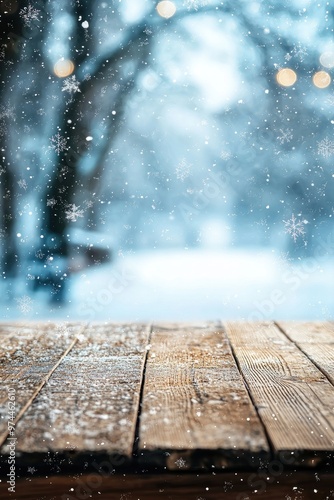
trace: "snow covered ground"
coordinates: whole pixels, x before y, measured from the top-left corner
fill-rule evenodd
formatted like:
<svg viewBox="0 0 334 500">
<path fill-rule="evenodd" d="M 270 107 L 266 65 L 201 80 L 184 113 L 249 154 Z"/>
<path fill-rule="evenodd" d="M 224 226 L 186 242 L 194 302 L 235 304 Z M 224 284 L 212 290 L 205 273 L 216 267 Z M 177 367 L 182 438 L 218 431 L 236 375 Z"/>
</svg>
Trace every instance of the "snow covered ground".
<svg viewBox="0 0 334 500">
<path fill-rule="evenodd" d="M 25 294 L 9 303 L 0 305 L 1 319 L 17 319 L 82 320 L 97 321 L 101 320 L 128 321 L 169 320 L 181 321 L 215 319 L 264 319 L 268 318 L 285 319 L 331 319 L 334 315 L 334 278 L 333 262 L 329 259 L 311 259 L 302 261 L 297 265 L 283 260 L 268 250 L 258 249 L 227 252 L 197 249 L 185 251 L 143 251 L 121 257 L 114 263 L 89 269 L 72 277 L 71 291 L 64 307 L 47 305 L 36 296 Z"/>
</svg>

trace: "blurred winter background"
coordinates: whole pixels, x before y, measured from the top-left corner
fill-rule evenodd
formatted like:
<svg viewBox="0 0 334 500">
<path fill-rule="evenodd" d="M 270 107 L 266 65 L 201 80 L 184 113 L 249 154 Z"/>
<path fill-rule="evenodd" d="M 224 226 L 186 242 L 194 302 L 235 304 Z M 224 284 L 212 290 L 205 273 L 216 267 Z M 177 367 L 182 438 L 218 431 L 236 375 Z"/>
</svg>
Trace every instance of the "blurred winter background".
<svg viewBox="0 0 334 500">
<path fill-rule="evenodd" d="M 331 319 L 334 311 L 333 258 L 334 251 L 333 212 L 334 190 L 334 95 L 332 79 L 334 64 L 334 4 L 309 0 L 224 0 L 179 0 L 169 1 L 137 0 L 42 0 L 32 1 L 2 0 L 0 7 L 0 65 L 1 87 L 0 115 L 1 249 L 1 319 L 48 319 L 117 320 L 246 318 Z"/>
</svg>

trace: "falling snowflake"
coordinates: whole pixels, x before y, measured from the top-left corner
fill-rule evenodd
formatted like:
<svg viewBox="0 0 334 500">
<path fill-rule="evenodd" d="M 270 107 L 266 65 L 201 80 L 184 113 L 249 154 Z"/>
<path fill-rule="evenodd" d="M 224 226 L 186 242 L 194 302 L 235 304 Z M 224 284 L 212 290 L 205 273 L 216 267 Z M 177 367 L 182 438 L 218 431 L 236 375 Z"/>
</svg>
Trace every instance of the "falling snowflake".
<svg viewBox="0 0 334 500">
<path fill-rule="evenodd" d="M 15 299 L 18 304 L 18 309 L 24 314 L 26 314 L 32 311 L 33 307 L 32 308 L 33 303 L 32 299 L 28 296 L 24 296 L 20 298 Z"/>
<path fill-rule="evenodd" d="M 28 467 L 27 472 L 31 474 L 33 474 L 38 470 L 34 467 Z"/>
<path fill-rule="evenodd" d="M 50 139 L 51 143 L 51 144 L 49 147 L 55 151 L 58 155 L 63 151 L 67 149 L 67 140 L 66 138 L 61 136 L 58 131 L 58 133 Z"/>
<path fill-rule="evenodd" d="M 181 456 L 180 458 L 175 461 L 175 465 L 176 464 L 178 468 L 182 468 L 186 467 L 187 463 Z"/>
<path fill-rule="evenodd" d="M 285 225 L 287 235 L 288 234 L 290 234 L 294 241 L 295 243 L 299 236 L 303 236 L 305 233 L 304 225 L 308 223 L 306 220 L 303 221 L 299 219 L 299 220 L 295 218 L 294 214 L 293 213 L 291 217 L 292 218 L 287 221 L 283 221 Z"/>
<path fill-rule="evenodd" d="M 68 220 L 74 222 L 76 222 L 78 218 L 83 217 L 84 211 L 85 210 L 79 210 L 80 206 L 76 206 L 75 204 L 70 204 L 65 211 L 67 221 Z"/>
<path fill-rule="evenodd" d="M 64 92 L 69 92 L 72 96 L 72 94 L 77 92 L 81 92 L 79 86 L 79 82 L 77 81 L 75 76 L 71 76 L 73 77 L 69 77 L 64 80 L 64 84 L 62 88 L 63 93 Z"/>
<path fill-rule="evenodd" d="M 302 63 L 304 60 L 304 59 L 308 54 L 306 47 L 303 47 L 303 46 L 299 44 L 295 46 L 292 52 Z"/>
<path fill-rule="evenodd" d="M 39 250 L 35 252 L 35 256 L 40 259 L 44 259 L 43 258 L 45 254 L 41 251 L 43 250 Z"/>
<path fill-rule="evenodd" d="M 94 203 L 93 201 L 89 200 L 85 200 L 84 203 L 85 204 L 87 208 L 89 208 L 93 207 Z"/>
<path fill-rule="evenodd" d="M 330 156 L 334 154 L 334 141 L 332 141 L 327 137 L 321 141 L 318 142 L 318 154 L 326 158 L 326 159 L 330 157 Z"/>
<path fill-rule="evenodd" d="M 176 177 L 182 181 L 183 181 L 188 177 L 189 177 L 192 165 L 187 163 L 185 159 L 182 159 L 180 163 L 177 166 L 175 170 L 176 176 Z"/>
<path fill-rule="evenodd" d="M 25 190 L 26 190 L 28 186 L 26 181 L 23 179 L 22 179 L 17 182 L 20 188 L 24 189 Z"/>
<path fill-rule="evenodd" d="M 193 9 L 197 11 L 199 8 L 204 6 L 208 4 L 208 0 L 185 0 L 184 4 L 185 6 L 188 10 L 192 10 Z"/>
<path fill-rule="evenodd" d="M 229 481 L 225 481 L 223 487 L 224 491 L 226 492 L 231 489 L 233 488 L 233 484 Z"/>
<path fill-rule="evenodd" d="M 1 119 L 6 117 L 14 119 L 15 117 L 14 113 L 14 109 L 12 106 L 8 105 L 6 106 L 1 106 L 0 109 L 0 117 Z"/>
<path fill-rule="evenodd" d="M 54 207 L 57 203 L 57 202 L 54 198 L 51 198 L 47 199 L 46 205 L 50 207 Z"/>
<path fill-rule="evenodd" d="M 327 97 L 325 102 L 330 106 L 334 106 L 334 94 L 332 94 Z"/>
<path fill-rule="evenodd" d="M 23 20 L 25 25 L 29 27 L 30 27 L 33 21 L 38 21 L 40 17 L 39 15 L 41 11 L 35 8 L 30 4 L 22 9 L 21 9 L 19 13 Z"/>
<path fill-rule="evenodd" d="M 281 135 L 276 138 L 279 140 L 280 144 L 288 143 L 292 140 L 293 136 L 292 131 L 291 129 L 285 129 L 287 130 L 280 129 L 279 131 Z"/>
<path fill-rule="evenodd" d="M 6 170 L 4 167 L 0 166 L 0 176 L 7 171 Z"/>
</svg>

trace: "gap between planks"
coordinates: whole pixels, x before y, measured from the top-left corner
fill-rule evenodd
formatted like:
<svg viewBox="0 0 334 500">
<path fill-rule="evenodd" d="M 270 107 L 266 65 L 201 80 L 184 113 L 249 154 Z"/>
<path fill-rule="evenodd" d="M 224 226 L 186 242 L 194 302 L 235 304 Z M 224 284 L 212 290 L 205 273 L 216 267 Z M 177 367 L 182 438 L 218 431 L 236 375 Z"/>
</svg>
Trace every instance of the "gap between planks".
<svg viewBox="0 0 334 500">
<path fill-rule="evenodd" d="M 334 387 L 314 364 L 273 322 L 252 323 L 234 321 L 223 323 L 238 362 L 259 415 L 267 430 L 267 434 L 276 454 L 285 451 L 298 451 L 299 461 L 305 465 L 316 465 L 317 461 L 327 458 L 334 448 L 334 418 L 333 413 Z"/>
<path fill-rule="evenodd" d="M 332 385 L 334 385 L 334 322 L 287 322 L 274 322 L 281 332 L 304 353 L 310 360 L 319 369 Z"/>
<path fill-rule="evenodd" d="M 151 347 L 147 358 L 139 435 L 139 462 L 148 465 L 184 470 L 216 467 L 220 468 L 249 466 L 253 467 L 269 457 L 269 447 L 262 425 L 247 392 L 231 351 L 226 335 L 217 323 L 185 325 L 181 323 L 173 324 L 153 325 Z"/>
<path fill-rule="evenodd" d="M 144 391 L 144 387 L 146 375 L 146 369 L 149 351 L 147 347 L 146 351 L 142 369 L 141 384 L 140 383 L 139 398 L 137 416 L 134 437 L 132 453 L 132 457 L 138 457 L 139 451 L 139 438 L 140 422 L 142 410 L 143 395 Z M 149 347 L 151 342 L 153 329 L 153 324 L 150 324 L 149 326 L 148 343 Z"/>
<path fill-rule="evenodd" d="M 246 389 L 249 397 L 253 405 L 257 415 L 260 423 L 261 423 L 264 434 L 267 440 L 270 452 L 271 458 L 273 458 L 275 451 L 274 447 L 269 434 L 266 426 L 259 412 L 258 407 L 251 391 L 249 385 L 241 367 L 236 353 L 232 343 L 228 335 L 227 334 L 226 330 L 222 321 L 219 321 L 220 326 L 225 333 L 235 362 Z"/>
<path fill-rule="evenodd" d="M 114 454 L 123 462 L 131 460 L 134 442 L 134 438 L 139 406 L 139 396 L 150 329 L 148 324 L 97 324 L 88 325 L 85 332 L 53 371 L 48 383 L 37 396 L 20 421 L 16 431 L 19 438 L 17 449 L 22 455 L 22 460 L 28 457 L 37 464 L 43 455 L 51 453 L 55 454 L 73 452 L 70 460 L 82 463 L 84 456 L 92 452 L 97 456 Z"/>
</svg>

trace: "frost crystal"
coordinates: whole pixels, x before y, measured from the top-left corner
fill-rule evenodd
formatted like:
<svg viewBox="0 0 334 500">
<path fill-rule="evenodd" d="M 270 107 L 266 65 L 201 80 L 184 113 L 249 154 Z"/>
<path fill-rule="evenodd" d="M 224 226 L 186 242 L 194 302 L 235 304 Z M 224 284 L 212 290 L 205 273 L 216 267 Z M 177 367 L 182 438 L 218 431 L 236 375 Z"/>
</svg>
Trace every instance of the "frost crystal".
<svg viewBox="0 0 334 500">
<path fill-rule="evenodd" d="M 20 13 L 19 13 L 23 20 L 25 25 L 30 27 L 33 21 L 38 21 L 39 19 L 40 10 L 36 9 L 30 4 L 22 9 L 21 9 Z"/>
<path fill-rule="evenodd" d="M 31 298 L 28 296 L 23 296 L 23 297 L 16 299 L 16 301 L 18 304 L 18 309 L 24 314 L 31 312 L 33 308 L 32 306 L 33 302 Z"/>
<path fill-rule="evenodd" d="M 187 163 L 185 159 L 182 159 L 181 161 L 175 169 L 176 177 L 182 181 L 184 181 L 188 176 L 189 178 L 191 167 L 192 165 Z"/>
<path fill-rule="evenodd" d="M 328 158 L 332 155 L 334 154 L 334 141 L 331 141 L 327 136 L 326 138 L 319 142 L 318 143 L 318 154 L 324 156 L 322 157 Z"/>
<path fill-rule="evenodd" d="M 67 221 L 68 220 L 74 222 L 76 222 L 78 218 L 83 217 L 84 211 L 85 210 L 79 210 L 80 206 L 76 206 L 75 204 L 70 204 L 65 211 Z"/>
<path fill-rule="evenodd" d="M 75 76 L 71 76 L 73 77 L 69 77 L 64 80 L 64 84 L 62 88 L 62 91 L 65 92 L 69 92 L 71 95 L 76 92 L 81 92 L 79 88 L 79 82 L 77 81 Z"/>
<path fill-rule="evenodd" d="M 277 138 L 281 144 L 287 143 L 291 141 L 293 137 L 292 130 L 290 129 L 285 129 L 287 130 L 280 129 L 279 131 L 281 135 L 277 137 Z"/>
<path fill-rule="evenodd" d="M 304 226 L 307 222 L 308 221 L 297 220 L 294 215 L 293 213 L 291 217 L 292 218 L 287 221 L 283 221 L 285 225 L 287 235 L 288 234 L 290 234 L 294 241 L 295 243 L 299 236 L 301 236 L 305 234 Z"/>
<path fill-rule="evenodd" d="M 62 151 L 66 150 L 67 146 L 67 140 L 66 138 L 61 136 L 58 131 L 58 133 L 50 139 L 51 143 L 50 148 L 54 150 L 59 155 Z"/>
</svg>

